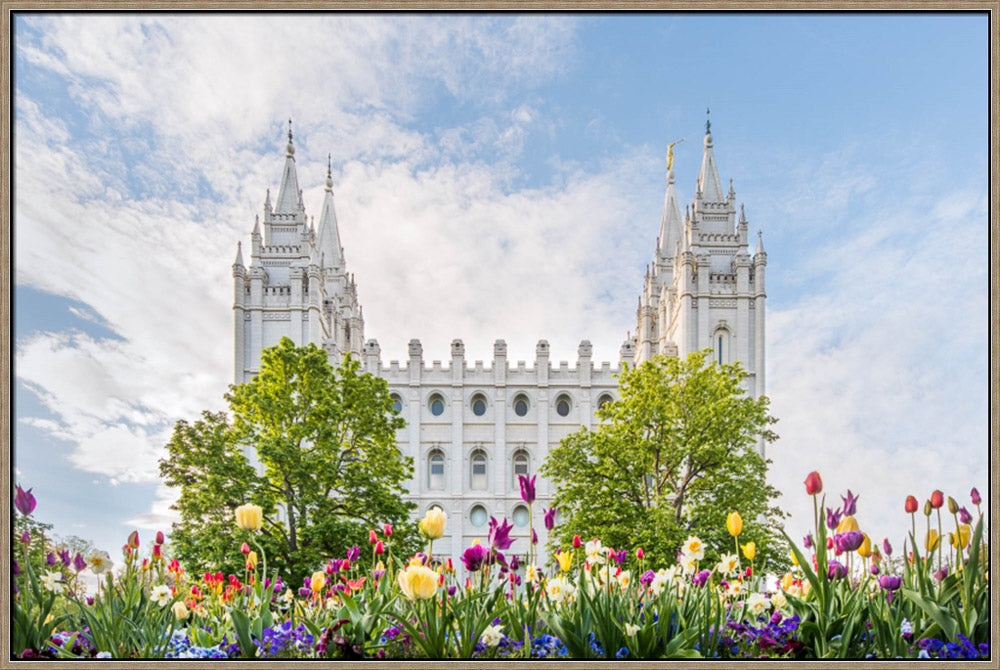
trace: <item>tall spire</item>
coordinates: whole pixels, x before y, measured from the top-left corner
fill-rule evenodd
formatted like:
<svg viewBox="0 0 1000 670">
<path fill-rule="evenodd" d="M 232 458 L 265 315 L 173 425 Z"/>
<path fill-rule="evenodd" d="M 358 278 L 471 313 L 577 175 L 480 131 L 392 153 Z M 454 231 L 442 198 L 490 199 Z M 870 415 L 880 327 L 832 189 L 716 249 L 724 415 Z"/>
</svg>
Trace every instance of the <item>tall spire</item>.
<svg viewBox="0 0 1000 670">
<path fill-rule="evenodd" d="M 706 202 L 720 203 L 724 201 L 717 169 L 714 157 L 712 136 L 710 130 L 710 120 L 706 119 L 706 132 L 704 140 L 704 152 L 702 165 L 698 183 L 702 198 Z M 706 116 L 710 110 L 706 109 Z"/>
<path fill-rule="evenodd" d="M 241 267 L 245 266 L 244 264 L 241 247 L 241 242 L 238 241 L 237 253 L 234 265 Z"/>
<path fill-rule="evenodd" d="M 330 159 L 328 155 L 328 168 L 325 183 L 325 193 L 320 218 L 318 231 L 317 248 L 324 257 L 326 262 L 336 266 L 343 266 L 344 262 L 334 204 L 333 182 Z"/>
<path fill-rule="evenodd" d="M 295 151 L 291 126 L 292 122 L 289 118 L 288 142 L 286 146 L 286 161 L 275 207 L 274 212 L 278 214 L 296 214 L 300 209 L 300 190 L 298 184 L 294 157 Z"/>
<path fill-rule="evenodd" d="M 669 257 L 673 255 L 682 232 L 682 225 L 674 182 L 675 184 L 673 169 L 667 169 L 667 181 L 664 205 L 661 220 L 658 255 L 662 257 Z"/>
</svg>

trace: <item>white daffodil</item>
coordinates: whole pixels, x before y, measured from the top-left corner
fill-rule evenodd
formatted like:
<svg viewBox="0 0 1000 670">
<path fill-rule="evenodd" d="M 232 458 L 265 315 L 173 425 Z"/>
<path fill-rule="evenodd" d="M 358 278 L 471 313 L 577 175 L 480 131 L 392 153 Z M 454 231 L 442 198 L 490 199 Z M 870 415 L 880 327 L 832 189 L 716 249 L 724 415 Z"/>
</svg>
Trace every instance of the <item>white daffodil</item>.
<svg viewBox="0 0 1000 670">
<path fill-rule="evenodd" d="M 479 640 L 487 647 L 495 647 L 499 644 L 503 637 L 502 629 L 503 625 L 491 625 L 485 629 Z"/>
<path fill-rule="evenodd" d="M 60 581 L 63 575 L 59 572 L 47 572 L 42 580 L 43 586 L 46 590 L 56 593 L 62 593 L 64 589 L 64 585 Z"/>
<path fill-rule="evenodd" d="M 96 575 L 100 575 L 108 571 L 112 566 L 112 562 L 108 553 L 107 552 L 98 550 L 91 554 L 88 559 L 89 566 L 92 572 Z"/>
<path fill-rule="evenodd" d="M 172 593 L 170 587 L 161 584 L 153 588 L 153 589 L 150 595 L 151 600 L 155 601 L 162 607 L 166 606 L 172 598 Z"/>
<path fill-rule="evenodd" d="M 754 615 L 759 615 L 767 611 L 771 605 L 770 601 L 763 593 L 754 593 L 750 594 L 747 600 L 747 605 Z"/>
<path fill-rule="evenodd" d="M 631 636 L 635 635 L 638 630 L 639 630 L 639 626 L 634 624 L 626 623 L 625 628 L 626 635 Z"/>
<path fill-rule="evenodd" d="M 700 561 L 704 556 L 705 549 L 702 541 L 698 538 L 694 536 L 690 536 L 685 542 L 682 550 L 685 555 Z"/>
</svg>

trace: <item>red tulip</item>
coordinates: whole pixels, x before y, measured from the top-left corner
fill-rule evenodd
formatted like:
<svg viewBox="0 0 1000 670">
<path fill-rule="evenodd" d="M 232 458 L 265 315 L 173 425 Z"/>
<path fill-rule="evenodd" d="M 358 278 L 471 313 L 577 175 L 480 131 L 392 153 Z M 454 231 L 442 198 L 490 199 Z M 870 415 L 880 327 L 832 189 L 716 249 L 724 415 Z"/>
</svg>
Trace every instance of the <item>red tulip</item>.
<svg viewBox="0 0 1000 670">
<path fill-rule="evenodd" d="M 937 509 L 943 505 L 944 501 L 943 493 L 939 490 L 935 490 L 931 495 L 930 502 L 932 508 Z"/>
<path fill-rule="evenodd" d="M 390 524 L 384 524 L 383 531 L 383 535 L 388 538 L 392 535 L 392 528 Z"/>
<path fill-rule="evenodd" d="M 644 554 L 643 550 L 640 546 L 636 551 L 636 557 L 639 561 L 640 560 L 644 559 Z"/>
<path fill-rule="evenodd" d="M 127 541 L 127 545 L 132 549 L 139 549 L 139 537 L 138 532 L 135 530 L 128 535 Z"/>
<path fill-rule="evenodd" d="M 369 540 L 370 544 L 375 544 L 379 541 L 378 540 L 376 533 L 374 530 L 370 530 L 369 535 Z"/>
<path fill-rule="evenodd" d="M 905 502 L 905 511 L 908 513 L 914 513 L 918 510 L 919 506 L 917 499 L 913 495 L 908 495 Z"/>
<path fill-rule="evenodd" d="M 376 555 L 380 555 L 384 553 L 384 546 L 382 542 L 383 541 L 377 541 L 375 545 L 374 552 Z"/>
<path fill-rule="evenodd" d="M 579 549 L 581 546 L 581 541 L 579 535 L 574 535 L 572 542 L 572 548 L 575 549 Z"/>
<path fill-rule="evenodd" d="M 241 544 L 241 552 L 243 555 L 247 555 L 250 553 L 250 549 L 249 545 L 245 542 Z"/>
<path fill-rule="evenodd" d="M 804 483 L 805 483 L 807 493 L 811 495 L 816 495 L 822 491 L 822 481 L 818 472 L 816 471 L 812 471 L 807 476 Z"/>
<path fill-rule="evenodd" d="M 165 541 L 165 537 L 162 531 L 158 531 L 156 534 L 155 539 L 155 543 L 159 545 L 162 545 Z"/>
</svg>

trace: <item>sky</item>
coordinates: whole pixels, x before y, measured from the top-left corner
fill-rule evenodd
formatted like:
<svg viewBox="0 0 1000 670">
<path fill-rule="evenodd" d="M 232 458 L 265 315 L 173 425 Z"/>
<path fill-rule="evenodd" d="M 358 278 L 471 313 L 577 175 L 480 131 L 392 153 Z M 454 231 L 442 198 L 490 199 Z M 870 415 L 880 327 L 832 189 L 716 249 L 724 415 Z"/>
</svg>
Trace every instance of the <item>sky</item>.
<svg viewBox="0 0 1000 670">
<path fill-rule="evenodd" d="M 673 140 L 676 187 L 682 204 L 693 199 L 707 114 L 722 182 L 730 180 L 767 252 L 767 391 L 780 440 L 768 447 L 769 481 L 781 491 L 789 534 L 799 538 L 811 527 L 812 503 L 802 484 L 810 470 L 820 471 L 831 507 L 849 490 L 859 496 L 857 520 L 873 540 L 900 546 L 911 524 L 902 507 L 908 493 L 922 501 L 938 488 L 968 507 L 972 486 L 989 499 L 988 393 L 988 26 L 986 13 L 341 14 L 57 13 L 15 14 L 13 25 L 14 479 L 38 498 L 37 518 L 116 555 L 130 530 L 139 529 L 146 545 L 157 530 L 169 531 L 175 492 L 161 484 L 156 466 L 175 422 L 224 408 L 223 395 L 233 378 L 232 263 L 281 174 L 289 117 L 293 120 L 298 175 L 308 215 L 318 216 L 329 154 L 341 239 L 365 315 L 365 337 L 380 341 L 383 360 L 406 359 L 409 339 L 420 338 L 426 359 L 448 359 L 451 340 L 464 339 L 468 360 L 491 361 L 493 340 L 506 339 L 511 361 L 532 361 L 537 340 L 549 340 L 553 361 L 574 360 L 580 339 L 592 341 L 595 361 L 614 361 L 633 326 L 645 265 L 652 261 L 663 201 L 666 145 Z"/>
</svg>

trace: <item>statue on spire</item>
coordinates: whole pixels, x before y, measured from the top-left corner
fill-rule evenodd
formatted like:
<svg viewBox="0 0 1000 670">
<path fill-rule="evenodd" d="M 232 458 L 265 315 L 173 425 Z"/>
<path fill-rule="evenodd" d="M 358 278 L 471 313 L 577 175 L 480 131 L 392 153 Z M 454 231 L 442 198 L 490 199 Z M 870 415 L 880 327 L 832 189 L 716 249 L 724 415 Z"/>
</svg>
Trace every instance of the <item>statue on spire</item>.
<svg viewBox="0 0 1000 670">
<path fill-rule="evenodd" d="M 673 157 L 673 147 L 677 144 L 684 141 L 686 139 L 682 137 L 682 139 L 668 144 L 667 163 L 667 170 L 669 173 L 672 169 Z"/>
</svg>

